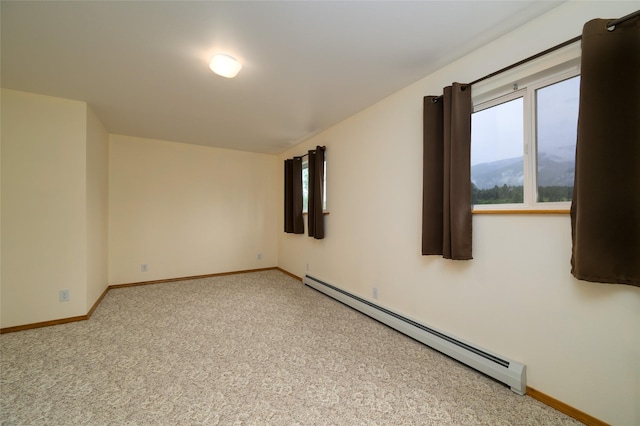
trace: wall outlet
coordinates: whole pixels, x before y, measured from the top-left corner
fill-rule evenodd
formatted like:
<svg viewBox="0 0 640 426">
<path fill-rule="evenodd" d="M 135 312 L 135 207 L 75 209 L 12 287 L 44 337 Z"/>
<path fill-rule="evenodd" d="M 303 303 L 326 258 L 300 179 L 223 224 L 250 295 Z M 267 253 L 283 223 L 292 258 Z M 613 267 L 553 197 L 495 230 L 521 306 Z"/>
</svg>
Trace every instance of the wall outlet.
<svg viewBox="0 0 640 426">
<path fill-rule="evenodd" d="M 261 260 L 262 258 L 262 253 L 258 253 L 257 256 L 257 260 Z"/>
<path fill-rule="evenodd" d="M 374 299 L 378 299 L 378 289 L 377 287 L 373 287 L 372 292 L 373 297 Z"/>
<path fill-rule="evenodd" d="M 148 270 L 148 265 L 146 264 L 141 264 L 141 272 L 147 272 Z"/>
<path fill-rule="evenodd" d="M 309 269 L 309 263 L 307 263 L 306 266 L 306 270 L 308 273 Z"/>
<path fill-rule="evenodd" d="M 62 302 L 66 302 L 70 300 L 70 290 L 68 289 L 64 289 L 59 291 L 59 301 Z"/>
</svg>

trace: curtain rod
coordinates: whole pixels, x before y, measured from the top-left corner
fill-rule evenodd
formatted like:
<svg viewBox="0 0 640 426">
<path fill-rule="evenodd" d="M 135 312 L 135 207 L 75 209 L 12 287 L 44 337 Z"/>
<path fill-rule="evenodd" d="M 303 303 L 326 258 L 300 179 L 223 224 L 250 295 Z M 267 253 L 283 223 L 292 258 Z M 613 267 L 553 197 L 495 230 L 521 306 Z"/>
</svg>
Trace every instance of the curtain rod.
<svg viewBox="0 0 640 426">
<path fill-rule="evenodd" d="M 640 10 L 633 12 L 618 19 L 607 23 L 607 27 L 608 29 L 628 20 L 638 16 L 640 16 Z M 609 30 L 612 31 L 613 29 Z"/>
<path fill-rule="evenodd" d="M 293 157 L 296 158 L 301 158 L 305 157 L 309 155 L 307 152 L 306 154 L 302 154 L 304 155 Z M 320 146 L 321 151 L 322 150 L 326 150 L 326 146 Z M 313 151 L 315 151 L 314 149 Z"/>
<path fill-rule="evenodd" d="M 581 40 L 583 36 L 578 36 L 571 39 L 545 50 L 527 58 L 517 62 L 499 70 L 489 74 L 468 84 L 473 85 L 485 80 L 517 67 L 523 64 L 538 58 L 561 48 Z M 639 10 L 615 20 L 607 22 L 607 28 L 609 31 L 613 31 L 616 25 L 638 16 L 640 16 L 640 10 Z"/>
</svg>

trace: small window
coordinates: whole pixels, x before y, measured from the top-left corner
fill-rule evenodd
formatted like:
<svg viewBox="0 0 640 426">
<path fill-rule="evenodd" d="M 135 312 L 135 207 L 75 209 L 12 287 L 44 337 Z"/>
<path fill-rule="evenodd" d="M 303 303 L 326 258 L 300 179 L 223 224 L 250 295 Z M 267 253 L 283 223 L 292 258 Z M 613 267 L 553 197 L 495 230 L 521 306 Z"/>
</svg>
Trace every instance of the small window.
<svg viewBox="0 0 640 426">
<path fill-rule="evenodd" d="M 496 105 L 490 104 L 472 115 L 471 175 L 472 185 L 472 204 L 504 204 L 523 203 L 523 182 L 524 178 L 523 141 L 524 130 L 523 117 L 523 97 L 518 95 L 515 99 L 507 100 L 498 100 Z"/>
<path fill-rule="evenodd" d="M 303 199 L 303 213 L 308 213 L 308 205 L 309 183 L 309 167 L 308 160 L 306 157 L 303 161 L 302 168 L 302 177 Z M 325 158 L 324 167 L 324 172 L 323 195 L 323 211 L 327 211 L 327 200 L 326 193 L 327 189 L 326 180 L 326 160 Z"/>
<path fill-rule="evenodd" d="M 499 209 L 524 208 L 528 209 L 569 208 L 573 190 L 580 78 L 578 69 L 574 66 L 568 66 L 563 69 L 556 68 L 549 72 L 522 79 L 522 84 L 510 83 L 510 90 L 494 92 L 493 99 L 484 94 L 484 101 L 475 105 L 472 121 L 471 163 L 472 201 L 475 209 Z"/>
<path fill-rule="evenodd" d="M 579 96 L 579 88 L 580 76 L 571 78 L 536 90 L 536 101 L 537 173 L 536 177 L 537 187 L 537 202 L 564 202 L 571 201 L 574 183 L 576 142 Z"/>
<path fill-rule="evenodd" d="M 308 205 L 309 183 L 309 167 L 308 160 L 305 158 L 302 165 L 302 177 L 303 199 L 303 213 L 308 212 Z"/>
</svg>

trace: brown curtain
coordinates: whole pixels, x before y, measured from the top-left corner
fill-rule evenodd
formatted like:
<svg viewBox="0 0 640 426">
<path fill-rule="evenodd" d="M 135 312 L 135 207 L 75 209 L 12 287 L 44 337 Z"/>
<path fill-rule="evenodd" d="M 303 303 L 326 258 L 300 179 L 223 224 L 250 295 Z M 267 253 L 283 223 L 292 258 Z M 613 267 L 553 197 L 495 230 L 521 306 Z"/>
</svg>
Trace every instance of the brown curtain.
<svg viewBox="0 0 640 426">
<path fill-rule="evenodd" d="M 317 145 L 316 149 L 308 152 L 309 178 L 308 211 L 308 235 L 318 239 L 323 239 L 325 235 L 324 228 L 323 202 L 324 184 L 324 176 L 325 148 Z"/>
<path fill-rule="evenodd" d="M 285 168 L 285 186 L 284 191 L 285 195 L 284 216 L 284 223 L 285 233 L 304 234 L 304 224 L 302 202 L 303 204 L 302 175 L 302 157 L 295 157 L 292 159 L 287 159 L 284 164 Z"/>
<path fill-rule="evenodd" d="M 423 121 L 424 130 L 423 153 L 423 206 L 422 229 L 422 255 L 442 255 L 445 259 L 464 260 L 472 259 L 472 234 L 470 156 L 472 103 L 470 86 L 454 82 L 453 86 L 445 87 L 443 96 L 426 96 L 424 100 Z"/>
<path fill-rule="evenodd" d="M 572 274 L 578 279 L 597 282 L 626 284 L 640 286 L 640 18 L 634 18 L 620 24 L 611 32 L 605 27 L 611 19 L 596 19 L 585 23 L 582 36 L 581 78 L 575 178 L 571 210 L 572 242 Z"/>
</svg>

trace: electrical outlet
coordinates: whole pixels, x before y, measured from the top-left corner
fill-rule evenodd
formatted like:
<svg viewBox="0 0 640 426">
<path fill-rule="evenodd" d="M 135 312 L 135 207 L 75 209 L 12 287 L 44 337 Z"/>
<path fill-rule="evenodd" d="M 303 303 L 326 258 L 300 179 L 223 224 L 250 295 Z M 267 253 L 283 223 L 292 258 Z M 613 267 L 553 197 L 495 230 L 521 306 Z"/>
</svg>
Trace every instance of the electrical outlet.
<svg viewBox="0 0 640 426">
<path fill-rule="evenodd" d="M 146 264 L 141 264 L 141 272 L 147 272 L 148 270 L 148 265 Z"/>
<path fill-rule="evenodd" d="M 309 269 L 309 263 L 307 263 L 306 266 L 306 270 L 308 273 Z"/>
<path fill-rule="evenodd" d="M 378 299 L 378 289 L 377 287 L 373 287 L 372 291 L 373 297 L 374 299 Z"/>
<path fill-rule="evenodd" d="M 257 256 L 257 260 L 261 260 L 262 258 L 262 253 L 258 253 Z"/>
<path fill-rule="evenodd" d="M 68 289 L 64 289 L 59 291 L 59 301 L 62 302 L 66 302 L 70 300 L 70 290 Z"/>
</svg>

